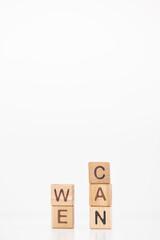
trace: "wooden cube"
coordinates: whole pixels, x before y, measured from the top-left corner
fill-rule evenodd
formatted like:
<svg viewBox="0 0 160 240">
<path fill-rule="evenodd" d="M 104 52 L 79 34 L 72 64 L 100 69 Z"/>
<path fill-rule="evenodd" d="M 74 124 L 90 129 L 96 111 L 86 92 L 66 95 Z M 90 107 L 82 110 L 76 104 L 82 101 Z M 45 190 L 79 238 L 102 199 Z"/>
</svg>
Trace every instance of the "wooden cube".
<svg viewBox="0 0 160 240">
<path fill-rule="evenodd" d="M 110 182 L 110 163 L 108 162 L 90 162 L 88 163 L 89 173 L 89 183 L 105 183 L 109 184 Z"/>
<path fill-rule="evenodd" d="M 74 204 L 74 185 L 72 184 L 52 184 L 51 187 L 51 205 L 56 206 L 62 205 L 67 206 L 73 206 Z"/>
<path fill-rule="evenodd" d="M 112 185 L 110 184 L 90 184 L 89 191 L 89 200 L 90 206 L 102 206 L 111 207 L 112 203 Z"/>
<path fill-rule="evenodd" d="M 52 221 L 52 228 L 65 228 L 63 229 L 70 228 L 74 228 L 74 207 L 72 206 L 52 206 L 52 219 L 51 217 Z"/>
<path fill-rule="evenodd" d="M 111 215 L 111 207 L 90 207 L 90 228 L 93 229 L 111 229 L 112 227 L 112 225 L 111 220 L 112 222 Z"/>
</svg>

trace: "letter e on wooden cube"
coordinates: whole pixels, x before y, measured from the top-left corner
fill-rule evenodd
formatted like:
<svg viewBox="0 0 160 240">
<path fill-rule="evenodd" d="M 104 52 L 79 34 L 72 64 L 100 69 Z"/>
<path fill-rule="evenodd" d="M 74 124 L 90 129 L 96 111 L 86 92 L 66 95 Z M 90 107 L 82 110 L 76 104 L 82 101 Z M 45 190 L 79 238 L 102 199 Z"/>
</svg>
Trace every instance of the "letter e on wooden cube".
<svg viewBox="0 0 160 240">
<path fill-rule="evenodd" d="M 51 216 L 52 222 L 52 228 L 65 228 L 63 229 L 70 228 L 74 228 L 74 207 L 70 206 L 52 206 L 52 218 Z"/>
</svg>

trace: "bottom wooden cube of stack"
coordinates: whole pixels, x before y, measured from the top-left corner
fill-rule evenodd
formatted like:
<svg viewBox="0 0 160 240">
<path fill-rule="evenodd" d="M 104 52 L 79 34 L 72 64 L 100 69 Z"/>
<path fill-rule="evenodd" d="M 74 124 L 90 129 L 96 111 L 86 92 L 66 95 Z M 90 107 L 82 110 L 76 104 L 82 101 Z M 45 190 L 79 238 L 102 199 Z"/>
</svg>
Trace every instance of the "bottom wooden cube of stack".
<svg viewBox="0 0 160 240">
<path fill-rule="evenodd" d="M 111 207 L 94 207 L 90 206 L 90 228 L 93 229 L 111 229 L 112 227 L 112 218 Z"/>
<path fill-rule="evenodd" d="M 74 207 L 72 206 L 52 206 L 52 228 L 74 228 Z"/>
</svg>

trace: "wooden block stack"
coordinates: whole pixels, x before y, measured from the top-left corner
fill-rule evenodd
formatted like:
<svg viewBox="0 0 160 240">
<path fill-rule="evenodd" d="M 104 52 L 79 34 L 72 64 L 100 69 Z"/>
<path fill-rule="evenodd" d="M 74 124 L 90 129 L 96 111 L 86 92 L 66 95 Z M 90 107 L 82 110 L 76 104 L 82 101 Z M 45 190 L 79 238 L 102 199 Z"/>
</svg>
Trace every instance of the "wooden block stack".
<svg viewBox="0 0 160 240">
<path fill-rule="evenodd" d="M 52 223 L 52 228 L 74 228 L 74 185 L 70 184 L 52 184 L 51 187 L 51 199 L 52 217 L 51 215 Z"/>
<path fill-rule="evenodd" d="M 112 186 L 110 183 L 110 163 L 106 162 L 89 162 L 89 181 L 90 185 L 89 190 L 89 194 L 90 214 L 90 228 L 93 229 L 111 229 L 112 225 L 111 224 L 111 215 L 112 195 Z"/>
</svg>

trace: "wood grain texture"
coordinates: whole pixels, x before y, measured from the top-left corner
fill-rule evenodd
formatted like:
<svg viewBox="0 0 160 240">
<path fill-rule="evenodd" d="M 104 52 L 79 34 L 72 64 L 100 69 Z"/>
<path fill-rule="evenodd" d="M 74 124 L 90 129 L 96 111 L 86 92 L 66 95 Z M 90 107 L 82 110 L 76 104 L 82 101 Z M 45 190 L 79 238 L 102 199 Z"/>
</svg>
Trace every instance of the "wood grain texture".
<svg viewBox="0 0 160 240">
<path fill-rule="evenodd" d="M 112 185 L 110 184 L 90 184 L 89 189 L 89 202 L 90 206 L 103 206 L 110 207 L 112 204 Z"/>
<path fill-rule="evenodd" d="M 73 206 L 74 204 L 74 185 L 72 184 L 52 184 L 51 187 L 51 205 L 56 206 L 62 205 L 65 206 Z"/>
<path fill-rule="evenodd" d="M 88 163 L 89 175 L 89 183 L 104 183 L 109 184 L 110 182 L 110 163 L 108 162 L 90 162 Z"/>
<path fill-rule="evenodd" d="M 111 211 L 111 207 L 90 207 L 90 228 L 93 229 L 111 229 L 112 227 L 112 220 Z"/>
<path fill-rule="evenodd" d="M 52 228 L 61 228 L 65 229 L 70 228 L 74 228 L 74 207 L 68 206 L 51 206 L 52 210 L 51 217 L 52 221 L 51 222 Z"/>
</svg>

